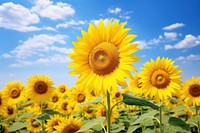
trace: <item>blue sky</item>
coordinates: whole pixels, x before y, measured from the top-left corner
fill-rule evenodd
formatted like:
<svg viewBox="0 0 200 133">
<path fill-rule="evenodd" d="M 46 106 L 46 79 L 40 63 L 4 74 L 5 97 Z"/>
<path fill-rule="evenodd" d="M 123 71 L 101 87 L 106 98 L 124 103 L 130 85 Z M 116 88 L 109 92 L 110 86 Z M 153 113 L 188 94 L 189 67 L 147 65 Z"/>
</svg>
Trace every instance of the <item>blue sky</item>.
<svg viewBox="0 0 200 133">
<path fill-rule="evenodd" d="M 101 18 L 106 22 L 111 18 L 118 19 L 122 22 L 127 21 L 127 26 L 133 29 L 129 32 L 139 35 L 134 41 L 138 42 L 141 50 L 134 54 L 142 57 L 142 60 L 134 64 L 139 71 L 142 66 L 143 68 L 143 63 L 150 60 L 150 58 L 154 59 L 158 56 L 162 56 L 172 58 L 182 71 L 183 81 L 194 76 L 200 76 L 200 19 L 200 0 L 151 0 L 153 1 L 145 0 L 108 0 L 110 1 L 102 0 L 64 0 L 22 0 L 0 0 L 0 56 L 0 90 L 4 87 L 6 83 L 10 81 L 19 80 L 26 84 L 27 79 L 34 74 L 45 74 L 51 77 L 56 86 L 61 83 L 66 83 L 69 87 L 75 84 L 77 76 L 72 76 L 68 74 L 69 70 L 67 66 L 71 60 L 67 56 L 73 46 L 71 41 L 76 41 L 76 36 L 80 36 L 80 29 L 87 30 L 88 24 L 92 21 L 95 25 Z"/>
</svg>

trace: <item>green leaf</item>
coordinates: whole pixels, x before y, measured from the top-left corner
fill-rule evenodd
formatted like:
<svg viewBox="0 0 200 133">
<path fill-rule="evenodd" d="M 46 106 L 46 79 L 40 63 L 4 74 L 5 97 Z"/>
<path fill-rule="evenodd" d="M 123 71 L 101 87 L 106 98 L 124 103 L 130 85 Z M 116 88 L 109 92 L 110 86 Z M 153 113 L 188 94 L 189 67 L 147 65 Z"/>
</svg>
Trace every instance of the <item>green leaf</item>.
<svg viewBox="0 0 200 133">
<path fill-rule="evenodd" d="M 159 106 L 155 105 L 155 104 L 144 99 L 134 98 L 133 96 L 126 94 L 122 94 L 123 96 L 123 100 L 121 101 L 128 105 L 132 105 L 143 106 L 148 106 L 154 109 L 159 109 Z"/>
<path fill-rule="evenodd" d="M 30 122 L 16 122 L 14 123 L 8 128 L 9 132 L 13 132 L 21 129 L 31 124 Z"/>
<path fill-rule="evenodd" d="M 133 126 L 129 126 L 127 132 L 128 133 L 132 133 L 136 130 L 141 127 L 140 125 L 137 125 Z"/>
<path fill-rule="evenodd" d="M 97 125 L 102 125 L 104 121 L 106 118 L 107 117 L 98 117 L 100 118 L 96 118 L 89 121 L 80 128 L 77 132 L 82 132 L 90 129 Z"/>
<path fill-rule="evenodd" d="M 118 133 L 126 128 L 124 127 L 126 126 L 119 126 L 115 129 L 111 129 L 111 132 L 114 133 Z"/>
<path fill-rule="evenodd" d="M 18 119 L 19 122 L 21 120 L 28 117 L 33 116 L 34 112 L 29 112 L 22 114 Z"/>
<path fill-rule="evenodd" d="M 103 96 L 99 97 L 95 99 L 91 100 L 90 101 L 79 104 L 79 106 L 85 106 L 91 104 L 99 103 L 102 102 Z"/>
<path fill-rule="evenodd" d="M 35 117 L 39 120 L 46 120 L 50 118 L 51 117 L 47 114 L 45 113 L 43 114 L 42 114 L 37 117 Z"/>
<path fill-rule="evenodd" d="M 169 120 L 169 124 L 171 125 L 180 127 L 186 130 L 190 130 L 188 123 L 187 125 L 186 122 L 178 118 L 174 117 L 170 117 Z"/>
<path fill-rule="evenodd" d="M 181 106 L 178 106 L 172 109 L 170 112 L 180 111 L 185 110 L 186 107 L 183 105 L 179 105 Z"/>
<path fill-rule="evenodd" d="M 60 113 L 51 109 L 43 109 L 43 111 L 42 109 L 43 113 L 45 113 L 49 115 L 59 114 Z"/>
</svg>

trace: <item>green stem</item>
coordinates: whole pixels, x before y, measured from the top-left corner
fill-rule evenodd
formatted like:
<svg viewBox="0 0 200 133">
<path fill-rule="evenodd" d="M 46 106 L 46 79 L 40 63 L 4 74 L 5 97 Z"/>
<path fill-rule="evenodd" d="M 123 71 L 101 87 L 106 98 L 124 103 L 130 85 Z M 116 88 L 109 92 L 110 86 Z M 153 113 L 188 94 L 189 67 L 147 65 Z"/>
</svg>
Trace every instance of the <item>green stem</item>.
<svg viewBox="0 0 200 133">
<path fill-rule="evenodd" d="M 108 91 L 108 89 L 106 94 L 107 100 L 107 107 L 106 114 L 107 120 L 106 118 L 107 122 L 107 133 L 110 133 L 111 131 L 111 121 L 110 116 L 111 118 L 111 113 L 110 100 L 110 95 Z"/>
<path fill-rule="evenodd" d="M 159 109 L 160 113 L 160 133 L 163 133 L 162 120 L 162 106 L 161 104 Z"/>
<path fill-rule="evenodd" d="M 197 121 L 197 129 L 198 133 L 200 133 L 200 121 L 198 119 Z M 199 106 L 195 105 L 196 112 L 196 116 L 198 116 L 198 107 Z"/>
</svg>

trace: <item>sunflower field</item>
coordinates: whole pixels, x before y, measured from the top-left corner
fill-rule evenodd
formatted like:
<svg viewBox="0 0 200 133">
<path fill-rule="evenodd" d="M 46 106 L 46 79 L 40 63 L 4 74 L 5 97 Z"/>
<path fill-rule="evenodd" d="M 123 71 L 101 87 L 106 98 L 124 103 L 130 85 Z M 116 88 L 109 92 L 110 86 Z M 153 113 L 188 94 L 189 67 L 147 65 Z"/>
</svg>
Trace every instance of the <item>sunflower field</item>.
<svg viewBox="0 0 200 133">
<path fill-rule="evenodd" d="M 110 19 L 106 26 L 102 19 L 96 27 L 93 23 L 89 23 L 88 31 L 81 31 L 82 37 L 77 37 L 77 41 L 72 43 L 74 46 L 73 51 L 69 56 L 73 61 L 67 66 L 71 69 L 70 74 L 79 76 L 74 86 L 69 89 L 66 83 L 56 86 L 49 76 L 36 74 L 28 78 L 26 85 L 19 81 L 13 81 L 6 83 L 5 87 L 0 92 L 0 133 L 80 133 L 170 133 L 200 133 L 200 77 L 193 77 L 183 82 L 180 75 L 183 72 L 175 65 L 173 60 L 166 57 L 158 57 L 154 60 L 152 59 L 142 65 L 140 73 L 134 66 L 134 63 L 140 61 L 140 57 L 133 54 L 139 50 L 138 44 L 132 42 L 136 35 L 127 33 L 132 29 L 125 27 L 126 22 L 122 23 L 117 20 Z"/>
</svg>

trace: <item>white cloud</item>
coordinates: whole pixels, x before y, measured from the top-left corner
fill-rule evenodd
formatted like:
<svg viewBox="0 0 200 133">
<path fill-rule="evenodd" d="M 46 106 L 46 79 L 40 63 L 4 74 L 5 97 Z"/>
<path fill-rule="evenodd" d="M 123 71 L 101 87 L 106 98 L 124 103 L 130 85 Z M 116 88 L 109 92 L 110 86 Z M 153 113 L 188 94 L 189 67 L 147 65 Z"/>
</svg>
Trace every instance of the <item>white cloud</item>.
<svg viewBox="0 0 200 133">
<path fill-rule="evenodd" d="M 64 19 L 69 16 L 73 16 L 75 13 L 75 11 L 69 4 L 61 2 L 58 2 L 54 4 L 52 1 L 48 0 L 35 0 L 35 4 L 34 8 L 33 6 L 31 11 L 32 11 L 38 14 L 42 17 L 48 18 L 52 20 Z"/>
<path fill-rule="evenodd" d="M 121 12 L 121 8 L 117 7 L 113 9 L 110 9 L 109 7 L 108 12 L 112 14 L 117 14 Z"/>
<path fill-rule="evenodd" d="M 29 11 L 29 9 L 21 5 L 12 3 L 13 2 L 7 2 L 9 3 L 4 3 L 1 5 L 0 6 L 0 17 L 1 15 L 0 27 L 4 27 L 5 28 L 19 31 L 23 32 L 34 31 L 40 30 L 40 29 L 34 26 L 30 26 L 33 24 L 35 24 L 39 23 L 40 20 L 38 16 L 35 14 Z"/>
<path fill-rule="evenodd" d="M 175 45 L 174 48 L 178 49 L 185 48 L 191 48 L 196 46 L 200 44 L 200 36 L 198 36 L 196 37 L 190 34 L 186 35 L 184 39 Z"/>
<path fill-rule="evenodd" d="M 67 63 L 71 62 L 71 61 L 70 57 L 69 59 L 67 55 L 57 54 L 43 58 L 40 58 L 34 61 L 21 60 L 16 63 L 10 64 L 9 67 L 20 67 L 24 66 L 39 65 L 37 64 L 42 65 L 47 65 L 53 63 Z"/>
<path fill-rule="evenodd" d="M 107 25 L 110 20 L 110 18 L 103 18 L 105 19 L 101 18 L 103 19 L 94 19 L 90 21 L 96 26 L 97 26 L 100 20 L 103 20 L 105 26 L 106 25 Z M 113 19 L 112 23 L 113 22 L 114 22 L 118 19 Z"/>
<path fill-rule="evenodd" d="M 185 56 L 180 56 L 174 60 L 187 62 L 190 61 L 199 61 L 200 59 L 200 55 L 198 55 L 190 54 L 190 55 L 183 57 Z"/>
<path fill-rule="evenodd" d="M 5 58 L 12 58 L 12 55 L 8 54 L 9 53 L 6 53 L 2 54 L 2 57 Z"/>
<path fill-rule="evenodd" d="M 164 32 L 164 35 L 167 39 L 176 40 L 177 36 L 177 33 L 173 32 Z"/>
<path fill-rule="evenodd" d="M 73 26 L 78 26 L 86 24 L 86 21 L 81 21 L 83 20 L 76 21 L 72 19 L 72 20 L 69 21 L 64 23 L 59 23 L 61 24 L 56 25 L 56 28 L 67 28 Z"/>
<path fill-rule="evenodd" d="M 173 46 L 171 45 L 167 45 L 165 46 L 165 50 L 172 49 L 179 49 L 190 48 L 200 45 L 200 36 L 198 36 L 196 37 L 190 34 L 189 34 L 185 36 L 185 38 Z"/>
<path fill-rule="evenodd" d="M 163 41 L 163 38 L 160 34 L 158 38 L 155 38 L 148 41 L 143 40 L 139 40 L 135 42 L 139 44 L 139 46 L 137 47 L 144 49 L 148 49 L 153 48 L 151 47 L 159 44 L 159 43 Z"/>
<path fill-rule="evenodd" d="M 58 35 L 60 34 L 53 36 L 45 34 L 38 34 L 40 35 L 35 35 L 32 37 L 23 42 L 22 44 L 18 46 L 13 50 L 9 53 L 15 56 L 17 58 L 26 58 L 33 55 L 39 55 L 43 52 L 47 52 L 51 50 L 53 50 L 56 48 L 52 49 L 51 48 L 52 46 L 57 47 L 53 45 L 56 43 L 63 44 L 67 43 L 66 42 L 66 39 L 69 38 L 65 35 Z M 59 50 L 54 50 L 57 51 Z"/>
<path fill-rule="evenodd" d="M 162 28 L 165 30 L 171 30 L 181 27 L 185 26 L 185 24 L 181 23 L 174 23 L 176 24 L 172 24 L 168 26 Z"/>
<path fill-rule="evenodd" d="M 165 45 L 165 49 L 164 47 L 165 50 L 173 49 L 173 46 L 171 45 Z"/>
</svg>

